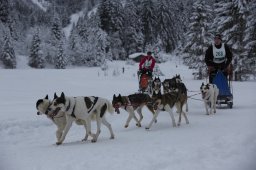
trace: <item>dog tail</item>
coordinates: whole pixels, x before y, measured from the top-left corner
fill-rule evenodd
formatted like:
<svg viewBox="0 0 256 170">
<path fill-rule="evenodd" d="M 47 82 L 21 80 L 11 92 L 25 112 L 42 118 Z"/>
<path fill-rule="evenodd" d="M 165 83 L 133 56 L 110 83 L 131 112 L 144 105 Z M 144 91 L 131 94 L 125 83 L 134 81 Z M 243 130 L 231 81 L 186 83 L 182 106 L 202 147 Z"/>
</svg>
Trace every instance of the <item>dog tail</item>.
<svg viewBox="0 0 256 170">
<path fill-rule="evenodd" d="M 108 112 L 112 114 L 114 113 L 114 109 L 111 102 L 108 100 L 106 100 L 107 108 Z"/>
</svg>

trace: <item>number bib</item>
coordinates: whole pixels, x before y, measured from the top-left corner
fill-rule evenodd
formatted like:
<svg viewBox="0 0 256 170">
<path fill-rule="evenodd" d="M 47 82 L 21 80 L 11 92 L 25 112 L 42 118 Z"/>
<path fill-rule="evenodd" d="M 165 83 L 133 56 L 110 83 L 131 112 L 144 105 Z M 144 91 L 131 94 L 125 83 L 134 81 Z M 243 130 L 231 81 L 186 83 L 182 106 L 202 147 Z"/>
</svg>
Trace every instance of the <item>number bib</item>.
<svg viewBox="0 0 256 170">
<path fill-rule="evenodd" d="M 213 58 L 214 56 L 213 61 L 215 63 L 222 63 L 226 61 L 226 57 L 225 59 L 226 54 L 223 42 L 221 48 L 217 49 L 219 48 L 216 48 L 214 44 L 212 45 L 213 47 Z"/>
<path fill-rule="evenodd" d="M 144 64 L 144 68 L 145 68 L 149 69 L 152 63 L 152 59 L 147 59 Z"/>
</svg>

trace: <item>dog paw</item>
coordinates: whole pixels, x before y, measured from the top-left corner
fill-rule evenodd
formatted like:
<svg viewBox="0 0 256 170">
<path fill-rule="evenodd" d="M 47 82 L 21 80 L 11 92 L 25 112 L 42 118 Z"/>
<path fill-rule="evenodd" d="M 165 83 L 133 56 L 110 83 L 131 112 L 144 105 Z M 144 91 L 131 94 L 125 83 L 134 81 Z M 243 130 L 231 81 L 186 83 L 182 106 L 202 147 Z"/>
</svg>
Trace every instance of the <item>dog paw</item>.
<svg viewBox="0 0 256 170">
<path fill-rule="evenodd" d="M 96 143 L 98 141 L 96 139 L 92 139 L 91 141 L 92 143 Z"/>
<path fill-rule="evenodd" d="M 110 139 L 114 139 L 114 136 L 111 136 Z"/>
<path fill-rule="evenodd" d="M 61 145 L 63 143 L 61 142 L 56 142 L 56 145 Z"/>
<path fill-rule="evenodd" d="M 140 123 L 136 123 L 137 128 L 138 127 L 141 127 L 141 124 Z"/>
<path fill-rule="evenodd" d="M 147 130 L 151 129 L 149 127 L 145 127 L 146 131 Z"/>
<path fill-rule="evenodd" d="M 82 139 L 82 143 L 83 142 L 87 141 L 87 138 L 83 138 L 85 139 Z"/>
<path fill-rule="evenodd" d="M 123 126 L 126 128 L 129 126 L 127 125 Z"/>
</svg>

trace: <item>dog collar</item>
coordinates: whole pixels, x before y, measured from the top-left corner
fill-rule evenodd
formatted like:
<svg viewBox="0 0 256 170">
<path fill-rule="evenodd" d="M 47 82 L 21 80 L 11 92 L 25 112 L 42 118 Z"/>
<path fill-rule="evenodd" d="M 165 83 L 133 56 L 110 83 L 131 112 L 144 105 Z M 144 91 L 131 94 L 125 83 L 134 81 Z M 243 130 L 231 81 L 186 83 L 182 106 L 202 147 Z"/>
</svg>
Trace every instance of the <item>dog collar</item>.
<svg viewBox="0 0 256 170">
<path fill-rule="evenodd" d="M 76 118 L 75 113 L 74 115 L 74 111 L 76 106 L 76 100 L 71 114 L 72 117 Z"/>
<path fill-rule="evenodd" d="M 70 108 L 71 103 L 69 99 L 68 101 L 69 101 L 68 107 L 67 105 L 66 111 L 68 111 Z"/>
<path fill-rule="evenodd" d="M 75 113 L 74 115 L 74 111 L 76 106 L 76 100 L 71 114 L 72 117 L 76 118 Z M 68 101 L 69 103 L 66 109 L 66 112 L 70 109 L 71 105 L 70 98 Z"/>
</svg>

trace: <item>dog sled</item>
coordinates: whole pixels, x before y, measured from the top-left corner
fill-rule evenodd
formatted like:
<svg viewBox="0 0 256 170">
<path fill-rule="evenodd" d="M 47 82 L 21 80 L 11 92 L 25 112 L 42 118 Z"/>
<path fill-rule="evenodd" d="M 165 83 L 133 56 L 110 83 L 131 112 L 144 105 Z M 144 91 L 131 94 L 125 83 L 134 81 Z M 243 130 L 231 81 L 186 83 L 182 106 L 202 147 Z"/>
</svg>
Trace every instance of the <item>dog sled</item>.
<svg viewBox="0 0 256 170">
<path fill-rule="evenodd" d="M 228 78 L 224 75 L 222 71 L 218 71 L 213 79 L 213 84 L 216 84 L 219 89 L 219 94 L 217 98 L 217 104 L 222 105 L 220 104 L 225 104 L 230 108 L 234 107 L 233 106 L 233 97 L 231 83 L 231 79 L 229 74 Z"/>
</svg>

